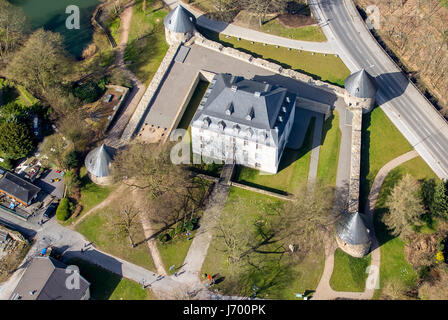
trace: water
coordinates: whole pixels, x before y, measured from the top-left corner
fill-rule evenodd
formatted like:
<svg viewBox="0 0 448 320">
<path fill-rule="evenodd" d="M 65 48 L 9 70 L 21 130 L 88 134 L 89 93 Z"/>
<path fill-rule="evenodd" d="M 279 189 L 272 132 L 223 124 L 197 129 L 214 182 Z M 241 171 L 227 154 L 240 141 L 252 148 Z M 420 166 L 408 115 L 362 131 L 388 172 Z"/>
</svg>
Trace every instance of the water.
<svg viewBox="0 0 448 320">
<path fill-rule="evenodd" d="M 29 24 L 32 30 L 42 27 L 47 30 L 60 33 L 64 38 L 64 43 L 68 52 L 80 59 L 83 50 L 92 40 L 93 30 L 90 21 L 93 12 L 100 2 L 99 0 L 9 0 L 9 2 L 21 8 L 26 16 Z M 70 5 L 77 5 L 80 10 L 80 30 L 74 29 L 70 30 L 65 27 L 65 22 L 69 14 L 65 13 L 66 7 Z"/>
</svg>

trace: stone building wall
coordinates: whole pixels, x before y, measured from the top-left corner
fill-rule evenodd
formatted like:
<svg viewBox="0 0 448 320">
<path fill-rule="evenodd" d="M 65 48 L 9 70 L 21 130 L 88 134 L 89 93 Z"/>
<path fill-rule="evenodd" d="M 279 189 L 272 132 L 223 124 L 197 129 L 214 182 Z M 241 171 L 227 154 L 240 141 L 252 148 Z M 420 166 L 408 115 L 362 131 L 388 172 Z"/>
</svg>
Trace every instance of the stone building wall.
<svg viewBox="0 0 448 320">
<path fill-rule="evenodd" d="M 344 96 L 344 100 L 348 107 L 351 108 L 356 107 L 361 108 L 363 113 L 366 113 L 371 112 L 375 105 L 375 98 L 358 98 L 349 94 L 346 90 Z"/>
<path fill-rule="evenodd" d="M 352 245 L 347 243 L 341 239 L 336 235 L 336 240 L 338 245 L 343 251 L 352 256 L 357 258 L 361 258 L 365 256 L 369 251 L 371 246 L 371 243 L 356 245 Z"/>
</svg>

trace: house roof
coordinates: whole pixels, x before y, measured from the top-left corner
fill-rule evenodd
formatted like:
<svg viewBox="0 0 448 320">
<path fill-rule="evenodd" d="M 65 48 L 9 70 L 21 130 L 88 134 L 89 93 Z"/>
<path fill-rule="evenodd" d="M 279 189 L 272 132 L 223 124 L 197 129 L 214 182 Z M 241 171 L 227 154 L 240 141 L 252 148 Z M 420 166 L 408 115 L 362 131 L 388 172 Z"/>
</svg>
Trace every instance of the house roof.
<svg viewBox="0 0 448 320">
<path fill-rule="evenodd" d="M 365 69 L 361 69 L 361 70 L 357 72 L 352 74 L 346 79 L 345 84 L 345 88 L 350 95 L 360 98 L 371 98 L 375 97 L 377 89 L 378 89 L 378 85 L 374 77 L 369 74 Z"/>
<path fill-rule="evenodd" d="M 229 74 L 217 74 L 203 99 L 199 108 L 192 121 L 203 119 L 210 119 L 210 122 L 217 122 L 226 127 L 231 128 L 238 124 L 243 130 L 262 130 L 277 137 L 281 136 L 296 100 L 296 95 L 288 92 L 285 88 L 265 83 L 247 79 Z M 274 130 L 278 130 L 276 134 L 272 134 Z"/>
<path fill-rule="evenodd" d="M 67 277 L 74 273 L 66 273 L 67 265 L 50 257 L 34 257 L 30 263 L 12 294 L 10 299 L 16 298 L 22 300 L 79 300 L 84 297 L 90 285 L 81 275 L 78 289 L 71 289 L 67 288 L 66 283 Z"/>
<path fill-rule="evenodd" d="M 41 189 L 33 184 L 7 171 L 0 180 L 0 190 L 17 199 L 24 203 L 28 203 L 33 199 L 36 194 L 38 194 Z"/>
<path fill-rule="evenodd" d="M 164 19 L 164 24 L 167 29 L 174 32 L 183 33 L 189 32 L 193 31 L 195 27 L 196 19 L 194 15 L 187 10 L 181 5 L 178 5 L 175 9 L 170 12 Z"/>
<path fill-rule="evenodd" d="M 113 158 L 114 150 L 103 143 L 101 146 L 94 149 L 86 156 L 85 161 L 85 165 L 88 172 L 97 177 L 106 177 L 110 175 L 110 164 Z"/>
<path fill-rule="evenodd" d="M 353 245 L 366 244 L 370 242 L 370 238 L 368 229 L 367 229 L 361 216 L 359 213 L 351 214 L 353 213 L 345 213 L 337 225 L 336 231 L 340 239 L 341 239 L 347 243 Z"/>
</svg>

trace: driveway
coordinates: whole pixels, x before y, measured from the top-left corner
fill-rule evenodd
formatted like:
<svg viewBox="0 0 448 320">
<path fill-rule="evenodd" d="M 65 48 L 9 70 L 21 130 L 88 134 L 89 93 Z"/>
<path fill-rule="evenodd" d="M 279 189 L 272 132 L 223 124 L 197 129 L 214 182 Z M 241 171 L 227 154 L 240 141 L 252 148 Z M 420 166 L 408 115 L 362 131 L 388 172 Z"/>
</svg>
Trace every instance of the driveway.
<svg viewBox="0 0 448 320">
<path fill-rule="evenodd" d="M 42 174 L 41 178 L 40 178 L 34 182 L 35 185 L 41 188 L 43 192 L 51 195 L 56 197 L 59 199 L 63 198 L 64 193 L 64 189 L 63 178 L 61 173 L 57 173 L 56 170 L 48 170 Z M 58 182 L 52 182 L 53 179 L 60 179 L 60 181 Z"/>
</svg>

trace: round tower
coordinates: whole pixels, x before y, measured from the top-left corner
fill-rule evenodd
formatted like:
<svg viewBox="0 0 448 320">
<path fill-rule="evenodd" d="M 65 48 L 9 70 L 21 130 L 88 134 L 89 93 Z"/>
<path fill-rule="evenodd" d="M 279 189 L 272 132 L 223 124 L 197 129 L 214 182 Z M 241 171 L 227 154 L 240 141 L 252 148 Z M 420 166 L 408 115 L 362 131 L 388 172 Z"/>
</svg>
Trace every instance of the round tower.
<svg viewBox="0 0 448 320">
<path fill-rule="evenodd" d="M 358 213 L 345 213 L 342 217 L 338 224 L 336 228 L 336 239 L 339 247 L 345 252 L 354 257 L 360 258 L 364 256 L 369 252 L 371 244 L 371 240 L 369 232 L 364 223 L 360 214 Z"/>
<path fill-rule="evenodd" d="M 178 5 L 175 9 L 168 14 L 164 19 L 165 30 L 166 40 L 168 44 L 172 45 L 179 42 L 183 43 L 189 40 L 193 35 L 195 31 L 195 27 L 196 19 L 192 13 L 185 9 L 182 5 Z"/>
<path fill-rule="evenodd" d="M 111 164 L 114 154 L 114 149 L 113 149 L 103 144 L 101 146 L 96 148 L 89 152 L 85 159 L 85 166 L 87 170 L 89 178 L 95 183 L 101 185 L 107 185 L 113 183 L 113 180 L 110 174 L 110 168 Z"/>
<path fill-rule="evenodd" d="M 344 99 L 349 108 L 354 107 L 361 107 L 364 113 L 368 113 L 374 108 L 375 104 L 375 99 L 378 85 L 374 77 L 369 74 L 365 69 L 361 69 L 361 70 L 357 72 L 352 74 L 346 79 L 345 84 L 345 94 Z"/>
</svg>

